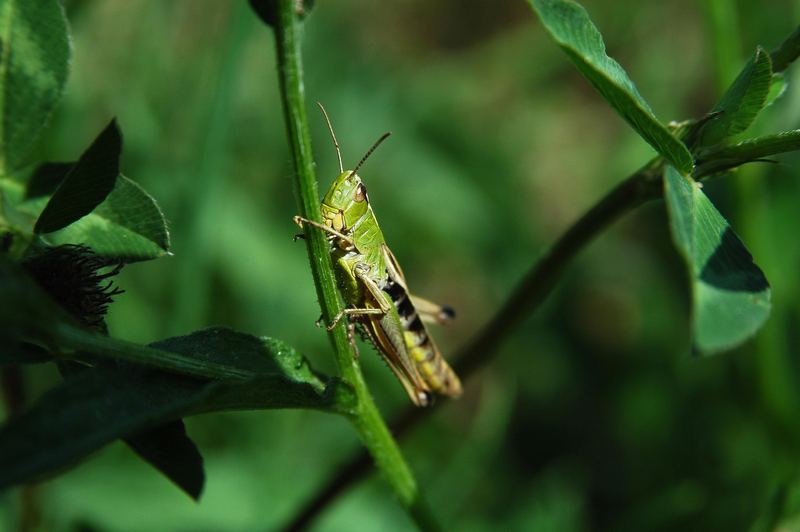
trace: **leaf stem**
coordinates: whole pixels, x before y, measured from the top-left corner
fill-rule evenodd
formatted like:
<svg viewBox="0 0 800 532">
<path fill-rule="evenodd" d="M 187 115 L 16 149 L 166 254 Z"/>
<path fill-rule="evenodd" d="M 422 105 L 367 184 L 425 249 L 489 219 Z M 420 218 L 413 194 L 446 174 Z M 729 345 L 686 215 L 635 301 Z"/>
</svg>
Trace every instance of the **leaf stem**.
<svg viewBox="0 0 800 532">
<path fill-rule="evenodd" d="M 288 138 L 294 162 L 296 197 L 301 216 L 320 223 L 319 194 L 315 174 L 304 98 L 301 44 L 302 24 L 299 19 L 296 0 L 278 0 L 274 26 L 280 86 Z M 343 322 L 332 330 L 330 336 L 341 377 L 353 387 L 359 402 L 349 418 L 359 433 L 362 440 L 400 502 L 421 529 L 437 528 L 419 492 L 417 484 L 396 443 L 377 409 L 366 385 L 352 347 L 347 337 L 346 328 Z M 327 322 L 342 308 L 336 284 L 327 240 L 319 230 L 306 226 L 305 233 L 309 259 L 319 301 Z"/>
</svg>

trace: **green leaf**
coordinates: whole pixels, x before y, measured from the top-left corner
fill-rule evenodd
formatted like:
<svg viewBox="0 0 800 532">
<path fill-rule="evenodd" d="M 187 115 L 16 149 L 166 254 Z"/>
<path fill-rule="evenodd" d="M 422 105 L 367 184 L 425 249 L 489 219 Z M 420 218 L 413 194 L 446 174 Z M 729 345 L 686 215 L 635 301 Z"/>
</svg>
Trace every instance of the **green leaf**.
<svg viewBox="0 0 800 532">
<path fill-rule="evenodd" d="M 67 77 L 70 54 L 70 46 L 66 19 L 59 2 L 52 0 L 3 0 L 0 4 L 0 175 L 5 175 L 19 166 L 61 97 Z"/>
<path fill-rule="evenodd" d="M 800 150 L 800 129 L 748 139 L 732 146 L 718 146 L 701 150 L 698 154 L 698 163 L 694 177 L 698 178 L 725 171 L 749 162 L 758 161 L 763 161 L 768 157 L 782 153 Z"/>
<path fill-rule="evenodd" d="M 100 367 L 80 372 L 43 396 L 33 407 L 10 420 L 0 431 L 0 489 L 30 481 L 74 463 L 100 447 L 119 438 L 125 438 L 192 414 L 232 409 L 311 408 L 326 411 L 349 412 L 353 405 L 352 391 L 334 379 L 326 386 L 322 379 L 311 371 L 306 360 L 293 349 L 278 340 L 258 338 L 223 328 L 214 328 L 157 342 L 153 346 L 195 358 L 202 363 L 229 364 L 254 376 L 248 379 L 226 380 L 207 380 L 176 375 L 123 363 L 120 368 L 109 369 Z"/>
<path fill-rule="evenodd" d="M 168 478 L 192 498 L 198 500 L 203 489 L 205 480 L 205 475 L 202 457 L 194 442 L 186 434 L 185 426 L 182 420 L 177 420 L 126 438 L 126 442 L 141 458 L 149 463 Z"/>
<path fill-rule="evenodd" d="M 685 145 L 660 123 L 622 67 L 606 54 L 604 42 L 601 35 L 582 6 L 570 0 L 529 0 L 548 33 L 573 61 L 581 72 L 618 113 L 661 155 L 674 166 L 687 174 L 692 171 L 693 159 Z"/>
<path fill-rule="evenodd" d="M 18 342 L 36 340 L 38 344 L 51 345 L 55 338 L 53 330 L 56 326 L 77 327 L 77 322 L 72 318 L 51 299 L 18 264 L 12 262 L 0 253 L 0 315 L 0 339 Z"/>
<path fill-rule="evenodd" d="M 667 167 L 664 176 L 665 198 L 669 214 L 673 240 L 688 265 L 692 284 L 694 344 L 699 351 L 707 354 L 733 348 L 748 339 L 763 325 L 770 311 L 770 289 L 764 274 L 753 261 L 752 256 L 702 190 L 700 184 L 671 167 Z"/>
<path fill-rule="evenodd" d="M 0 334 L 0 367 L 10 365 L 16 365 L 47 362 L 52 360 L 52 357 L 43 349 L 35 345 L 22 342 L 17 338 L 9 337 Z"/>
<path fill-rule="evenodd" d="M 69 162 L 47 162 L 36 166 L 29 175 L 24 176 L 24 180 L 26 184 L 25 193 L 25 199 L 38 198 L 44 196 L 51 196 L 66 177 L 75 165 L 75 163 Z"/>
<path fill-rule="evenodd" d="M 124 439 L 125 443 L 141 458 L 155 468 L 195 500 L 199 499 L 204 485 L 205 475 L 202 456 L 194 443 L 188 436 L 182 418 L 135 434 Z M 71 361 L 59 361 L 57 367 L 66 381 L 90 369 L 88 366 Z M 94 361 L 92 365 L 114 373 L 129 371 L 125 365 L 121 367 L 115 362 Z"/>
<path fill-rule="evenodd" d="M 150 344 L 153 348 L 188 355 L 197 360 L 209 363 L 230 365 L 254 375 L 275 374 L 283 375 L 292 382 L 308 384 L 319 393 L 324 392 L 325 384 L 311 369 L 306 359 L 295 350 L 280 340 L 267 337 L 260 338 L 223 327 L 211 327 L 187 335 L 170 338 Z"/>
<path fill-rule="evenodd" d="M 180 413 L 187 411 L 196 403 L 205 400 L 212 385 L 181 377 L 131 367 L 124 371 L 94 369 L 80 372 L 46 394 L 29 409 L 14 417 L 0 429 L 0 490 L 21 483 L 29 482 L 49 473 L 73 464 L 90 453 L 115 440 L 178 418 Z"/>
<path fill-rule="evenodd" d="M 119 175 L 113 189 L 106 199 L 91 213 L 61 230 L 43 236 L 44 240 L 52 245 L 67 244 L 83 244 L 90 247 L 98 255 L 119 261 L 130 262 L 154 259 L 169 254 L 169 234 L 163 214 L 155 200 L 137 184 L 123 175 Z"/>
<path fill-rule="evenodd" d="M 718 117 L 706 123 L 702 131 L 701 138 L 703 145 L 713 145 L 744 131 L 750 126 L 766 103 L 772 80 L 772 70 L 770 57 L 768 53 L 759 47 L 754 56 L 747 64 L 734 81 L 723 96 L 718 104 L 713 108 L 712 113 L 719 113 Z"/>
<path fill-rule="evenodd" d="M 767 107 L 771 105 L 785 94 L 788 86 L 786 79 L 783 73 L 774 73 L 772 76 L 770 87 L 764 106 Z"/>
<path fill-rule="evenodd" d="M 106 198 L 114 187 L 119 171 L 119 162 L 122 146 L 122 138 L 115 120 L 112 120 L 75 164 L 55 191 L 39 217 L 34 227 L 35 233 L 49 233 L 63 228 L 90 213 Z"/>
</svg>

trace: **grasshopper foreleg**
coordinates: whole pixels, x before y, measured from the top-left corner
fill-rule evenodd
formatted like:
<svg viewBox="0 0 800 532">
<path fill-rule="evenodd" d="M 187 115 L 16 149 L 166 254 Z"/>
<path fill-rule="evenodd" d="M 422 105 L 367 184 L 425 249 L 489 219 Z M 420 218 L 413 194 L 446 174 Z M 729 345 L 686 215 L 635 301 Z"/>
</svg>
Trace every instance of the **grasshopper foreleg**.
<svg viewBox="0 0 800 532">
<path fill-rule="evenodd" d="M 306 225 L 310 225 L 319 229 L 325 232 L 329 235 L 337 238 L 342 242 L 343 242 L 348 246 L 344 249 L 355 249 L 355 243 L 352 238 L 324 224 L 307 219 L 298 215 L 293 217 L 293 222 L 302 228 Z"/>
</svg>

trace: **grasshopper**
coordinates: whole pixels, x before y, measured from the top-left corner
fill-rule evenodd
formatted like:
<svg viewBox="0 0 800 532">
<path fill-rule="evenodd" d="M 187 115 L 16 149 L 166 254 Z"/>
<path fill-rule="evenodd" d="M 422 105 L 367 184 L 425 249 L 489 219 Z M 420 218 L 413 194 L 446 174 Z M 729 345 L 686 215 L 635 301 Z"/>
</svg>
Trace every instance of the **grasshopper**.
<svg viewBox="0 0 800 532">
<path fill-rule="evenodd" d="M 330 243 L 337 283 L 347 307 L 332 319 L 327 329 L 332 329 L 344 316 L 350 317 L 379 352 L 405 389 L 413 403 L 418 406 L 431 405 L 433 392 L 455 398 L 461 394 L 462 388 L 458 377 L 441 355 L 422 321 L 445 323 L 454 317 L 453 309 L 410 295 L 403 271 L 386 243 L 370 203 L 365 186 L 357 171 L 389 133 L 384 134 L 368 151 L 352 171 L 343 169 L 341 152 L 329 118 L 323 106 L 318 104 L 324 115 L 336 149 L 340 171 L 321 202 L 322 224 L 297 216 L 293 219 L 298 226 L 310 225 L 324 231 Z M 352 342 L 354 326 L 352 322 L 348 330 Z"/>
</svg>

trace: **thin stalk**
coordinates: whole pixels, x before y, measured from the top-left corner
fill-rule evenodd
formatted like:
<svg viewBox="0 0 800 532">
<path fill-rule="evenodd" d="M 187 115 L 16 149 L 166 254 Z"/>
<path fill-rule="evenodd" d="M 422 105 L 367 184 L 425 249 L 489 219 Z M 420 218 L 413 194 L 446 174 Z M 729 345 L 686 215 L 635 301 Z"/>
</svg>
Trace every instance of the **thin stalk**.
<svg viewBox="0 0 800 532">
<path fill-rule="evenodd" d="M 455 358 L 454 369 L 465 379 L 494 358 L 499 352 L 498 347 L 520 323 L 539 307 L 556 285 L 568 265 L 589 243 L 612 223 L 626 213 L 650 200 L 658 198 L 661 193 L 660 165 L 651 163 L 619 184 L 591 208 L 562 235 L 542 258 L 537 261 L 495 315 Z M 350 486 L 363 477 L 369 470 L 369 457 L 364 453 L 360 453 L 338 471 L 334 477 L 317 491 L 286 529 L 296 531 L 306 529 L 318 514 Z M 394 435 L 401 437 L 432 413 L 435 407 L 424 409 L 409 407 L 391 423 Z"/>
<path fill-rule="evenodd" d="M 296 197 L 301 215 L 320 223 L 319 194 L 311 148 L 303 85 L 302 57 L 300 48 L 302 29 L 296 0 L 278 0 L 274 26 L 280 86 L 288 138 L 294 163 Z M 332 330 L 330 336 L 341 377 L 354 388 L 358 401 L 357 406 L 349 417 L 371 455 L 400 502 L 421 529 L 437 529 L 420 494 L 417 483 L 372 399 L 347 336 L 343 322 Z M 341 308 L 327 241 L 323 234 L 312 227 L 305 227 L 305 239 L 318 298 L 326 321 L 338 313 Z"/>
</svg>

